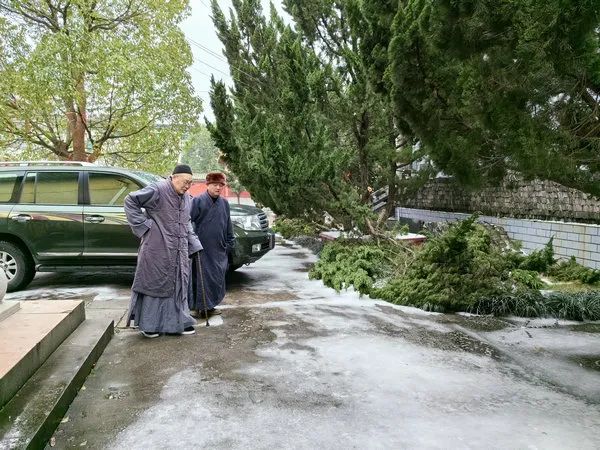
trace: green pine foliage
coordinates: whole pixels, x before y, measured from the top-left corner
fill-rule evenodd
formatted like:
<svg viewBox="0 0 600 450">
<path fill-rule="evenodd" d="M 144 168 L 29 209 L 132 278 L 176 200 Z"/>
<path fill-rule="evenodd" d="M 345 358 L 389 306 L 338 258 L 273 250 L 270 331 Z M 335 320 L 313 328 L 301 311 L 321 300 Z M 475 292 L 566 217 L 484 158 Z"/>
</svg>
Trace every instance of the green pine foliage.
<svg viewBox="0 0 600 450">
<path fill-rule="evenodd" d="M 511 276 L 511 261 L 500 248 L 492 245 L 492 238 L 489 231 L 484 227 L 475 223 L 476 216 L 453 225 L 442 235 L 430 239 L 416 256 L 404 274 L 392 280 L 384 287 L 374 292 L 374 296 L 382 298 L 393 303 L 420 307 L 428 310 L 443 311 L 469 311 L 483 298 L 501 297 L 518 291 L 527 292 L 531 290 L 520 278 Z"/>
<path fill-rule="evenodd" d="M 390 249 L 373 242 L 349 241 L 337 241 L 327 244 L 321 252 L 319 261 L 314 265 L 309 274 L 311 279 L 321 279 L 325 285 L 333 288 L 338 291 L 352 287 L 361 294 L 371 294 L 376 279 L 382 276 L 389 265 L 388 260 Z"/>
<path fill-rule="evenodd" d="M 573 262 L 554 264 L 552 239 L 540 250 L 525 257 L 501 240 L 494 229 L 476 223 L 476 215 L 469 219 L 452 225 L 438 236 L 433 236 L 421 247 L 409 247 L 391 240 L 381 242 L 373 241 L 340 240 L 326 245 L 319 260 L 310 273 L 311 278 L 323 280 L 324 284 L 339 291 L 353 286 L 360 293 L 401 305 L 415 306 L 427 310 L 441 312 L 455 312 L 460 311 L 501 316 L 514 315 L 525 317 L 552 317 L 575 320 L 600 320 L 600 291 L 542 294 L 540 290 L 547 286 L 539 277 L 544 270 L 566 279 L 581 279 L 594 280 L 597 272 L 582 267 Z"/>
<path fill-rule="evenodd" d="M 600 196 L 600 161 L 597 157 L 599 151 L 600 119 L 596 112 L 600 105 L 600 9 L 597 1 L 481 0 L 475 1 L 435 0 L 409 0 L 398 2 L 367 0 L 365 4 L 386 18 L 393 18 L 392 37 L 383 35 L 390 43 L 384 72 L 388 75 L 397 116 L 408 123 L 430 158 L 440 169 L 466 184 L 478 186 L 500 179 L 509 171 L 518 171 L 527 177 L 547 179 Z"/>
<path fill-rule="evenodd" d="M 553 247 L 553 238 L 550 239 L 543 249 L 534 251 L 529 254 L 520 261 L 519 268 L 526 271 L 533 271 L 543 273 L 547 272 L 550 267 L 555 263 Z"/>
<path fill-rule="evenodd" d="M 370 49 L 362 46 L 363 18 L 358 4 L 352 1 L 326 2 L 319 0 L 283 0 L 283 6 L 289 16 L 284 20 L 274 7 L 266 13 L 258 0 L 240 0 L 235 2 L 227 15 L 213 0 L 213 21 L 231 69 L 233 88 L 229 89 L 221 82 L 212 82 L 211 105 L 216 118 L 208 128 L 226 163 L 259 202 L 288 217 L 309 217 L 316 220 L 326 211 L 347 230 L 356 227 L 364 231 L 378 229 L 392 212 L 399 181 L 396 169 L 413 161 L 413 137 L 400 128 L 401 121 L 394 117 L 389 94 L 377 88 L 369 75 L 371 70 Z M 378 218 L 370 208 L 370 192 L 385 186 L 390 191 L 390 201 Z"/>
<path fill-rule="evenodd" d="M 296 218 L 278 217 L 275 222 L 272 228 L 275 232 L 281 234 L 282 238 L 288 239 L 300 236 L 314 236 L 318 235 L 319 229 L 315 224 L 302 219 Z"/>
<path fill-rule="evenodd" d="M 511 277 L 517 281 L 521 284 L 533 289 L 537 289 L 538 290 L 544 288 L 544 282 L 540 278 L 539 271 L 531 270 L 515 269 L 511 271 Z"/>
<path fill-rule="evenodd" d="M 558 281 L 579 281 L 582 283 L 592 285 L 600 283 L 600 270 L 596 270 L 585 267 L 577 263 L 575 257 L 571 257 L 568 261 L 562 261 L 550 268 L 548 274 L 554 279 Z"/>
<path fill-rule="evenodd" d="M 427 181 L 432 173 L 442 170 L 466 186 L 477 187 L 499 180 L 515 171 L 527 178 L 547 179 L 600 196 L 599 134 L 600 62 L 599 42 L 600 12 L 596 2 L 570 0 L 559 2 L 496 0 L 467 1 L 441 0 L 409 0 L 398 2 L 375 0 L 282 0 L 285 20 L 275 7 L 264 12 L 258 0 L 235 0 L 228 14 L 213 0 L 213 20 L 231 70 L 232 86 L 213 82 L 210 101 L 216 120 L 207 126 L 227 165 L 259 202 L 288 217 L 316 216 L 326 210 L 340 223 L 376 234 L 378 227 L 389 216 L 395 201 Z M 368 209 L 370 191 L 388 187 L 390 201 L 378 218 Z M 410 169 L 410 163 L 420 159 L 426 168 L 416 176 Z M 397 177 L 405 169 L 410 176 Z"/>
</svg>

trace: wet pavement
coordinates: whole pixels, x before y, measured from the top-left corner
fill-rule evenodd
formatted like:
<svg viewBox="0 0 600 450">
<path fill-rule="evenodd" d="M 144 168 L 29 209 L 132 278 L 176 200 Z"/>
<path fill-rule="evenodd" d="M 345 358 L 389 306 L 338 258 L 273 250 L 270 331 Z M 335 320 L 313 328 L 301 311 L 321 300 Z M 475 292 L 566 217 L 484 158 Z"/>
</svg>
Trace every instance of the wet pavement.
<svg viewBox="0 0 600 450">
<path fill-rule="evenodd" d="M 120 327 L 55 434 L 55 448 L 173 449 L 186 448 L 319 448 L 598 448 L 600 434 L 600 336 L 597 324 L 563 323 L 428 313 L 359 297 L 353 292 L 338 293 L 308 279 L 306 271 L 316 258 L 307 251 L 289 244 L 280 245 L 256 264 L 231 275 L 222 314 L 210 327 L 198 326 L 196 335 L 146 340 L 133 330 Z M 88 298 L 89 307 L 113 309 L 119 318 L 128 299 L 131 276 L 75 276 L 41 274 L 28 290 L 11 296 L 25 300 L 40 296 L 49 300 L 79 295 Z"/>
</svg>

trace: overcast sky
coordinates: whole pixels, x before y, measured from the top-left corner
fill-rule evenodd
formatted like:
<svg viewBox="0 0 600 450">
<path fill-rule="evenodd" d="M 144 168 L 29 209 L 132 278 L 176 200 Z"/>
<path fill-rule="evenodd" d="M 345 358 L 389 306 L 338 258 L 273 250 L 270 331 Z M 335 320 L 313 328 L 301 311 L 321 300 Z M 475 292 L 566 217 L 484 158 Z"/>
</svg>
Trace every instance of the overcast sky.
<svg viewBox="0 0 600 450">
<path fill-rule="evenodd" d="M 228 65 L 222 51 L 222 46 L 216 34 L 211 18 L 210 0 L 190 0 L 191 14 L 181 26 L 190 44 L 194 57 L 194 64 L 189 70 L 196 93 L 202 98 L 205 116 L 210 120 L 214 118 L 210 106 L 208 91 L 210 87 L 210 78 L 211 74 L 218 80 L 223 80 L 230 84 L 231 80 Z M 231 6 L 230 0 L 217 0 L 224 12 Z M 268 12 L 268 0 L 263 0 L 263 9 Z M 273 0 L 274 4 L 280 9 L 281 0 Z M 230 13 L 226 12 L 228 18 Z"/>
</svg>

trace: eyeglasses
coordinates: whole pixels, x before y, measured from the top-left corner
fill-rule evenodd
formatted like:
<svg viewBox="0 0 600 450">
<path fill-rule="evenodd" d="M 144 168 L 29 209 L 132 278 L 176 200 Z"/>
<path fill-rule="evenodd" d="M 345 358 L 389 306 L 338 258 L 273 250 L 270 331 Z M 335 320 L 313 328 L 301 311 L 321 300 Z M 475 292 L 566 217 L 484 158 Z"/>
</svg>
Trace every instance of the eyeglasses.
<svg viewBox="0 0 600 450">
<path fill-rule="evenodd" d="M 184 180 L 183 183 L 184 186 L 191 186 L 193 182 L 193 180 Z"/>
</svg>

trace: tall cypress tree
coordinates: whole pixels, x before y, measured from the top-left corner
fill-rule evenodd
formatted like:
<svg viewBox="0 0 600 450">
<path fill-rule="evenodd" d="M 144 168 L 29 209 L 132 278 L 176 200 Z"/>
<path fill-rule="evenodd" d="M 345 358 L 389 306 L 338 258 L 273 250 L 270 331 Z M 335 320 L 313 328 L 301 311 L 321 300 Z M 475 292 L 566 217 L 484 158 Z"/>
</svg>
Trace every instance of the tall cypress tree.
<svg viewBox="0 0 600 450">
<path fill-rule="evenodd" d="M 263 16 L 259 0 L 235 1 L 232 17 L 228 20 L 213 1 L 213 15 L 218 34 L 224 45 L 234 84 L 229 93 L 223 83 L 213 83 L 211 98 L 216 120 L 209 128 L 226 161 L 257 200 L 278 212 L 294 216 L 304 215 L 317 216 L 327 211 L 343 223 L 362 225 L 369 216 L 368 193 L 374 179 L 370 155 L 358 151 L 357 142 L 367 142 L 371 118 L 348 103 L 349 75 L 339 70 L 337 61 L 327 58 L 301 27 L 291 28 L 272 10 L 268 19 Z"/>
<path fill-rule="evenodd" d="M 463 183 L 476 186 L 499 179 L 508 171 L 517 171 L 531 178 L 548 179 L 600 196 L 600 118 L 598 114 L 600 95 L 600 4 L 593 0 L 578 1 L 494 0 L 406 0 L 399 3 L 393 26 L 393 35 L 389 51 L 390 61 L 389 71 L 397 117 L 403 118 L 421 141 L 426 152 L 439 167 Z"/>
</svg>

